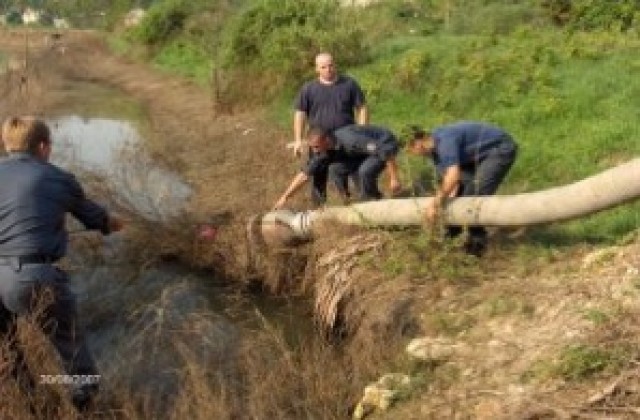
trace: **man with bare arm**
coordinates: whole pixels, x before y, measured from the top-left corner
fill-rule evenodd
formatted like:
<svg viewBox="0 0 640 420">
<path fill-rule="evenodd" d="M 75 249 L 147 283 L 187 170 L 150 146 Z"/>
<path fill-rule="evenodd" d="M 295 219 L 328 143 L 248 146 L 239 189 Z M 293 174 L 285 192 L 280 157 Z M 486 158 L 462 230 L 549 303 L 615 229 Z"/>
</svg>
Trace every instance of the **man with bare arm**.
<svg viewBox="0 0 640 420">
<path fill-rule="evenodd" d="M 389 189 L 393 194 L 401 189 L 396 160 L 399 147 L 396 137 L 391 131 L 383 127 L 370 125 L 358 125 L 352 124 L 336 130 L 330 134 L 321 129 L 313 127 L 308 131 L 308 143 L 314 154 L 303 169 L 296 174 L 285 191 L 274 205 L 273 209 L 280 209 L 285 206 L 289 198 L 295 194 L 309 179 L 314 177 L 321 168 L 328 169 L 328 173 L 340 195 L 347 204 L 351 197 L 348 186 L 348 176 L 353 178 L 361 201 L 382 199 L 382 194 L 378 187 L 378 179 L 382 172 L 386 170 L 389 180 Z"/>
<path fill-rule="evenodd" d="M 430 133 L 417 128 L 408 143 L 408 151 L 413 154 L 431 158 L 436 167 L 439 183 L 433 200 L 429 202 L 426 212 L 427 219 L 432 222 L 436 219 L 447 199 L 462 196 L 472 196 L 493 195 L 508 173 L 516 158 L 518 148 L 511 135 L 497 126 L 485 123 L 472 121 L 461 121 L 437 127 Z M 467 253 L 480 257 L 485 251 L 487 241 L 487 232 L 483 226 L 473 226 L 468 229 L 469 234 L 465 246 Z M 461 226 L 447 226 L 447 237 L 457 237 L 463 230 Z"/>
<path fill-rule="evenodd" d="M 332 57 L 329 53 L 321 53 L 316 56 L 315 67 L 317 78 L 304 84 L 297 96 L 294 105 L 295 110 L 293 127 L 294 133 L 294 141 L 291 145 L 295 156 L 301 156 L 303 149 L 303 140 L 309 126 L 317 127 L 330 134 L 342 127 L 353 124 L 368 124 L 368 112 L 363 91 L 355 80 L 347 76 L 338 73 Z M 312 199 L 315 205 L 322 205 L 326 200 L 327 168 L 320 168 L 313 174 L 312 187 Z M 313 151 L 309 149 L 309 160 L 313 155 Z"/>
</svg>

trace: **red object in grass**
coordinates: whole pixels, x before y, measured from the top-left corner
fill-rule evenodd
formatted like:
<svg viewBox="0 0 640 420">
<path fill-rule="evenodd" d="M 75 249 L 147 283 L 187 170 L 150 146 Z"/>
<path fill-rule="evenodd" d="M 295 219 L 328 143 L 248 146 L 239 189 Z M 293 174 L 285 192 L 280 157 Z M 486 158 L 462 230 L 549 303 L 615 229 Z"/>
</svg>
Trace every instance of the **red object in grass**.
<svg viewBox="0 0 640 420">
<path fill-rule="evenodd" d="M 213 240 L 216 238 L 217 234 L 218 233 L 216 228 L 212 226 L 208 225 L 202 225 L 201 227 L 200 225 L 198 232 L 198 236 L 200 239 L 209 240 Z"/>
</svg>

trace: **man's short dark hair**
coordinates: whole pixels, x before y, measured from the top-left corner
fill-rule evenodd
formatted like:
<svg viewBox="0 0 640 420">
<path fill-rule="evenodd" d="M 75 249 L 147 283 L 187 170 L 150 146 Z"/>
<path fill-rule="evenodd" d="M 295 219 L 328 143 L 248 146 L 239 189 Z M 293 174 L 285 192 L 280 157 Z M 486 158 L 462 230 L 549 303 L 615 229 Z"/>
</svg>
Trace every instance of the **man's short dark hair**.
<svg viewBox="0 0 640 420">
<path fill-rule="evenodd" d="M 429 137 L 432 134 L 421 127 L 417 125 L 412 125 L 408 127 L 408 136 L 407 145 L 411 147 L 418 141 L 423 140 Z"/>
<path fill-rule="evenodd" d="M 421 127 L 417 125 L 412 125 L 410 127 L 412 138 L 418 139 L 422 139 L 426 137 L 427 137 L 428 133 Z"/>
</svg>

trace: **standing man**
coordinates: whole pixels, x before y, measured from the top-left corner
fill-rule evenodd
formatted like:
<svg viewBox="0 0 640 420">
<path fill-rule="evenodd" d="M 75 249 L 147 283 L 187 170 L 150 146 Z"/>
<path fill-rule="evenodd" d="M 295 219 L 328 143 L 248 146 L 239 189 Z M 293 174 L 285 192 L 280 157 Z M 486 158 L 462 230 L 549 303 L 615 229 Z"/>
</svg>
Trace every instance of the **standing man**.
<svg viewBox="0 0 640 420">
<path fill-rule="evenodd" d="M 364 93 L 356 81 L 348 76 L 338 74 L 332 56 L 327 53 L 319 53 L 315 59 L 315 68 L 317 75 L 317 79 L 304 84 L 296 98 L 294 106 L 295 110 L 293 127 L 294 133 L 293 151 L 295 156 L 301 156 L 303 147 L 303 139 L 308 126 L 318 127 L 328 133 L 347 125 L 368 123 L 368 111 L 366 106 Z M 326 201 L 327 168 L 319 168 L 313 176 L 312 185 L 312 199 L 317 206 Z M 309 160 L 314 153 L 309 149 Z"/>
<path fill-rule="evenodd" d="M 439 183 L 435 193 L 434 199 L 430 201 L 426 211 L 427 221 L 435 221 L 446 199 L 459 196 L 493 195 L 496 191 L 514 162 L 517 152 L 517 146 L 509 134 L 496 126 L 478 122 L 463 121 L 435 128 L 431 134 L 417 129 L 408 143 L 409 151 L 414 154 L 431 157 L 436 167 Z M 469 237 L 465 245 L 466 252 L 480 257 L 485 249 L 487 241 L 486 228 L 479 226 L 469 227 Z M 461 226 L 449 226 L 446 234 L 453 238 L 463 232 Z"/>
<path fill-rule="evenodd" d="M 389 177 L 389 187 L 392 192 L 397 192 L 400 188 L 397 164 L 395 158 L 399 149 L 397 140 L 393 133 L 385 128 L 371 125 L 357 125 L 353 124 L 335 130 L 332 135 L 319 128 L 312 127 L 308 133 L 308 144 L 313 153 L 306 166 L 295 176 L 286 190 L 274 205 L 274 209 L 281 209 L 290 197 L 298 191 L 310 178 L 314 178 L 319 170 L 328 168 L 328 172 L 344 200 L 348 200 L 350 196 L 348 189 L 348 176 L 354 176 L 361 200 L 373 200 L 383 197 L 378 188 L 378 179 L 383 170 L 387 169 Z"/>
<path fill-rule="evenodd" d="M 73 386 L 72 401 L 79 410 L 86 408 L 97 389 L 97 370 L 78 323 L 75 296 L 69 288 L 67 275 L 53 264 L 65 255 L 68 237 L 65 227 L 65 214 L 69 213 L 83 223 L 87 229 L 98 230 L 105 234 L 120 230 L 123 225 L 119 219 L 111 216 L 101 207 L 85 197 L 83 190 L 74 176 L 48 163 L 52 148 L 51 132 L 45 123 L 32 117 L 13 117 L 6 120 L 2 127 L 2 141 L 8 155 L 0 160 L 0 269 L 0 336 L 13 341 L 17 317 L 38 311 L 40 325 L 58 352 L 69 381 Z M 18 361 L 13 370 L 16 377 L 25 371 L 18 348 Z M 33 307 L 39 302 L 42 307 Z"/>
</svg>

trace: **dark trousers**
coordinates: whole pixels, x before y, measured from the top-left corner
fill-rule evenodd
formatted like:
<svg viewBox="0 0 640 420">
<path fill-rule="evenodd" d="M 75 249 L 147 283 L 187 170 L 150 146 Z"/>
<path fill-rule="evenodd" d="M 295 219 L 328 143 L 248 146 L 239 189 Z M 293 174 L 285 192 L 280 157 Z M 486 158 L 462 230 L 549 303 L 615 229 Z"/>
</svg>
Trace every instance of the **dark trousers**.
<svg viewBox="0 0 640 420">
<path fill-rule="evenodd" d="M 369 156 L 364 158 L 358 157 L 343 159 L 330 163 L 328 170 L 329 176 L 341 195 L 345 198 L 350 197 L 348 186 L 348 178 L 352 178 L 359 194 L 359 198 L 364 201 L 369 200 L 373 200 L 383 198 L 378 186 L 378 179 L 385 167 L 385 162 L 380 159 L 376 156 Z"/>
<path fill-rule="evenodd" d="M 78 326 L 76 299 L 68 286 L 68 278 L 64 272 L 49 264 L 21 264 L 0 264 L 0 335 L 14 335 L 16 317 L 35 313 L 35 319 L 43 331 L 48 337 L 59 354 L 65 372 L 70 375 L 97 375 L 97 369 L 87 347 L 82 329 Z M 21 362 L 24 356 L 18 350 L 16 359 Z M 45 372 L 45 374 L 55 374 L 55 372 Z M 18 346 L 13 346 L 15 351 Z"/>
<path fill-rule="evenodd" d="M 502 142 L 495 147 L 482 159 L 478 162 L 475 162 L 461 166 L 461 180 L 457 194 L 457 196 L 482 196 L 495 194 L 499 186 L 509 171 L 515 160 L 517 153 L 517 146 L 511 138 L 505 137 Z M 469 245 L 472 247 L 483 247 L 486 243 L 487 232 L 485 228 L 481 226 L 473 226 L 469 228 Z M 463 232 L 461 226 L 449 226 L 447 229 L 447 236 L 454 237 Z"/>
<path fill-rule="evenodd" d="M 323 166 L 318 169 L 313 176 L 311 182 L 311 198 L 313 203 L 317 206 L 321 205 L 325 203 L 327 198 L 327 191 L 328 169 L 326 166 Z"/>
<path fill-rule="evenodd" d="M 327 190 L 328 170 L 328 166 L 324 165 L 317 168 L 312 178 L 310 184 L 311 192 L 311 200 L 315 206 L 319 206 L 325 203 L 327 198 Z M 308 148 L 308 159 L 310 160 L 313 156 L 314 153 L 312 149 Z"/>
</svg>

